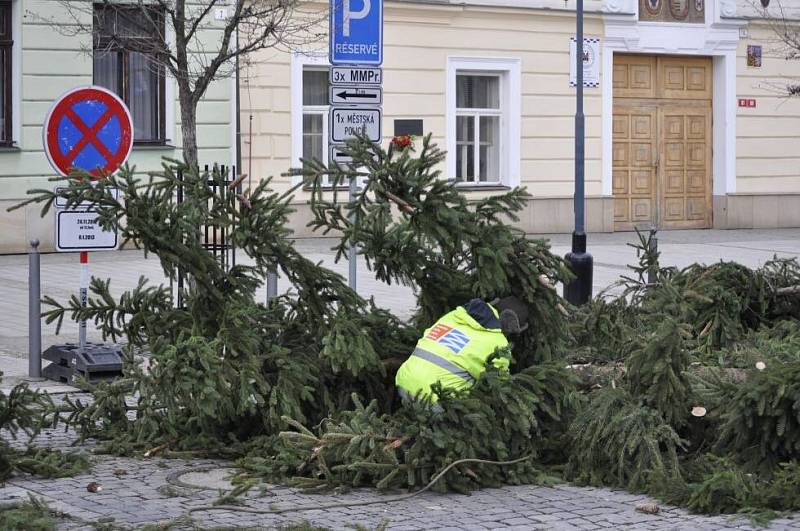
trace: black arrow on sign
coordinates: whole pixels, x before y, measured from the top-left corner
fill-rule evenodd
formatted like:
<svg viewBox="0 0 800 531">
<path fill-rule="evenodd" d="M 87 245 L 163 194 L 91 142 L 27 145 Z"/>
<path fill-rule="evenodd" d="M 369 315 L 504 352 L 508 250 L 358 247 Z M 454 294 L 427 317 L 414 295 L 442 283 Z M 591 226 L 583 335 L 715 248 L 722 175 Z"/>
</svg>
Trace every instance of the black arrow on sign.
<svg viewBox="0 0 800 531">
<path fill-rule="evenodd" d="M 374 99 L 378 97 L 377 93 L 370 94 L 362 93 L 351 93 L 344 91 L 335 94 L 339 97 L 344 99 L 353 98 L 367 98 Z"/>
</svg>

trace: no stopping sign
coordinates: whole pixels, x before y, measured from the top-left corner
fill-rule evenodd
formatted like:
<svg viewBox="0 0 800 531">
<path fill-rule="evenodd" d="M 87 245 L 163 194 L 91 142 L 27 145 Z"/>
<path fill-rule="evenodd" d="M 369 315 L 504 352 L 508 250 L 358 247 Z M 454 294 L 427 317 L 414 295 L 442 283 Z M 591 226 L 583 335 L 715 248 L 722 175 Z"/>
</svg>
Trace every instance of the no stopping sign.
<svg viewBox="0 0 800 531">
<path fill-rule="evenodd" d="M 43 142 L 48 160 L 56 171 L 65 176 L 74 170 L 82 170 L 95 176 L 116 171 L 129 157 L 133 142 L 133 127 L 131 115 L 125 103 L 114 93 L 104 88 L 96 86 L 75 88 L 61 96 L 53 105 L 48 114 L 43 127 Z"/>
</svg>

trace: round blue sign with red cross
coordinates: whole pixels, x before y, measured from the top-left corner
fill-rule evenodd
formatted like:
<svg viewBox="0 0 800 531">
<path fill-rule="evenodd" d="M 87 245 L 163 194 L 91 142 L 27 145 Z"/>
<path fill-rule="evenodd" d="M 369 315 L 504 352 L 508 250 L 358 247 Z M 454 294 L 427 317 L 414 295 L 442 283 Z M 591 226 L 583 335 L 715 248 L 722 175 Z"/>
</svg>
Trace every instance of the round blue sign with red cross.
<svg viewBox="0 0 800 531">
<path fill-rule="evenodd" d="M 59 98 L 52 106 L 45 121 L 43 131 L 45 151 L 51 164 L 56 171 L 65 176 L 76 170 L 84 171 L 96 176 L 113 173 L 126 161 L 130 154 L 133 142 L 133 128 L 131 115 L 125 103 L 114 93 L 104 88 L 96 86 L 88 86 L 70 90 Z"/>
</svg>

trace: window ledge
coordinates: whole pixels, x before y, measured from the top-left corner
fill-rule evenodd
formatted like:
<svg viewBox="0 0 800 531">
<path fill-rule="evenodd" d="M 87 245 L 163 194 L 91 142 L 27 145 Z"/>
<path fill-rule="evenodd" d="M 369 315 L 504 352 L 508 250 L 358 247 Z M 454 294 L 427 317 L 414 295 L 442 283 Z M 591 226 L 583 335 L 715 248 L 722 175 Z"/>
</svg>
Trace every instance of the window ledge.
<svg viewBox="0 0 800 531">
<path fill-rule="evenodd" d="M 508 191 L 512 190 L 512 187 L 506 185 L 500 184 L 481 185 L 479 184 L 458 184 L 457 182 L 456 186 L 458 190 L 463 191 Z"/>
<path fill-rule="evenodd" d="M 1 146 L 0 147 L 0 153 L 12 153 L 21 152 L 21 148 L 17 145 L 3 145 Z"/>
<path fill-rule="evenodd" d="M 133 151 L 165 151 L 174 150 L 178 147 L 169 144 L 133 144 Z"/>
</svg>

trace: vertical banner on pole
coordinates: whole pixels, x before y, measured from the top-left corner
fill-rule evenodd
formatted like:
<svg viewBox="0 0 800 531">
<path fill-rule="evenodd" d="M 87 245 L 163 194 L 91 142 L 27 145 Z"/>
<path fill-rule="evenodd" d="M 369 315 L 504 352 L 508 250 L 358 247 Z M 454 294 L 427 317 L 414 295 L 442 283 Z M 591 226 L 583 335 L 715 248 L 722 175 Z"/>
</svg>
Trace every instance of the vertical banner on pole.
<svg viewBox="0 0 800 531">
<path fill-rule="evenodd" d="M 600 39 L 595 37 L 585 37 L 582 39 L 581 52 L 583 69 L 582 70 L 583 87 L 588 88 L 599 88 L 600 84 Z M 577 87 L 578 67 L 577 53 L 578 43 L 576 37 L 570 37 L 570 79 L 569 83 L 570 87 Z"/>
</svg>

